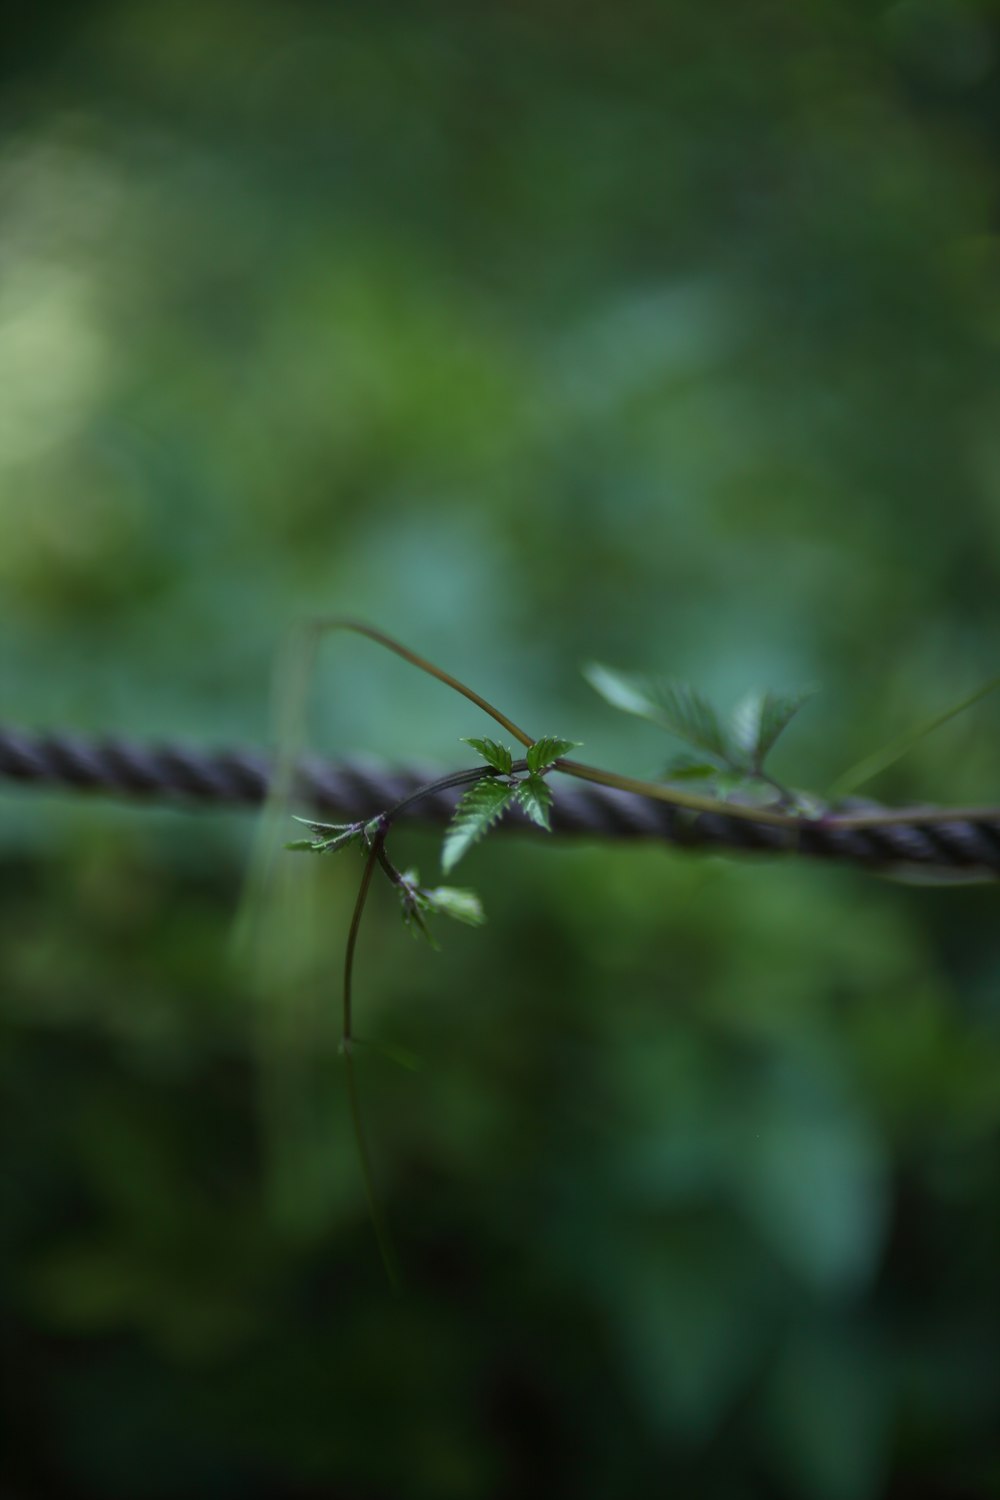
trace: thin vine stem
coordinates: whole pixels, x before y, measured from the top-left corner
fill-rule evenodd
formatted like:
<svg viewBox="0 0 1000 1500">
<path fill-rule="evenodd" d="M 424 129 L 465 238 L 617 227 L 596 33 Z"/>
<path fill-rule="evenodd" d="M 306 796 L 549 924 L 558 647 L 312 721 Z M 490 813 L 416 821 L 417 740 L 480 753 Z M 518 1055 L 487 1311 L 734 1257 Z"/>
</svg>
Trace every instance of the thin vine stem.
<svg viewBox="0 0 1000 1500">
<path fill-rule="evenodd" d="M 370 840 L 369 849 L 356 900 L 346 944 L 343 981 L 342 1046 L 348 1053 L 352 1040 L 352 983 L 354 960 L 360 924 L 370 889 L 373 872 L 388 830 L 388 826 L 384 817 L 376 820 L 378 825 Z"/>
<path fill-rule="evenodd" d="M 348 618 L 335 617 L 313 621 L 310 629 L 322 633 L 343 630 L 359 634 L 376 642 L 468 699 L 489 715 L 528 749 L 533 742 L 532 738 L 513 721 L 482 696 L 453 676 L 378 629 Z"/>
<path fill-rule="evenodd" d="M 744 806 L 677 790 L 662 783 L 624 776 L 579 762 L 559 759 L 550 767 L 572 776 L 622 790 L 631 791 L 696 812 L 723 812 L 750 821 L 764 822 L 795 828 L 802 821 L 796 817 L 764 809 Z M 361 635 L 374 641 L 459 693 L 478 706 L 528 749 L 534 742 L 533 738 L 491 702 L 456 678 L 380 630 L 349 618 L 333 617 L 312 622 L 311 630 L 321 633 L 343 630 Z"/>
<path fill-rule="evenodd" d="M 914 809 L 880 809 L 862 812 L 826 813 L 815 819 L 770 809 L 745 805 L 683 791 L 665 783 L 627 776 L 573 760 L 559 759 L 549 768 L 579 779 L 633 793 L 697 813 L 721 813 L 733 819 L 798 830 L 814 822 L 847 830 L 861 830 L 893 824 L 911 824 L 914 820 Z M 323 630 L 344 629 L 372 639 L 470 700 L 527 747 L 534 743 L 533 739 L 494 705 L 459 680 L 407 648 L 386 633 L 357 621 L 338 618 L 316 622 L 315 628 Z M 964 809 L 931 808 L 919 820 L 925 824 L 946 823 L 958 818 L 972 818 L 989 814 L 991 810 L 978 808 Z"/>
<path fill-rule="evenodd" d="M 353 977 L 358 937 L 376 866 L 380 866 L 393 885 L 403 886 L 403 877 L 389 858 L 384 845 L 396 816 L 421 799 L 438 791 L 471 784 L 496 774 L 492 767 L 477 767 L 444 776 L 418 789 L 369 822 L 369 846 L 354 906 L 345 949 L 343 976 L 341 1052 L 344 1058 L 349 1108 L 367 1204 L 380 1254 L 387 1276 L 394 1291 L 400 1291 L 400 1277 L 391 1237 L 376 1187 L 374 1170 L 362 1113 L 354 1055 L 353 1012 Z"/>
<path fill-rule="evenodd" d="M 488 766 L 479 766 L 446 775 L 419 788 L 388 809 L 383 816 L 393 821 L 399 814 L 424 798 L 440 791 L 473 784 L 479 781 L 498 776 L 495 768 Z M 528 769 L 524 760 L 513 762 L 511 774 Z"/>
<path fill-rule="evenodd" d="M 387 1276 L 394 1291 L 400 1291 L 400 1278 L 391 1239 L 375 1185 L 374 1171 L 362 1115 L 353 1050 L 352 986 L 355 954 L 362 916 L 365 908 L 375 867 L 381 856 L 390 824 L 385 816 L 377 818 L 359 887 L 346 944 L 344 965 L 341 1051 L 344 1059 L 349 1107 L 367 1204 L 380 1254 Z"/>
<path fill-rule="evenodd" d="M 349 1049 L 344 1052 L 345 1070 L 349 1108 L 368 1209 L 383 1266 L 392 1290 L 398 1294 L 401 1290 L 401 1280 L 392 1241 L 375 1186 L 374 1175 L 360 1103 L 356 1071 L 353 1055 Z"/>
<path fill-rule="evenodd" d="M 800 817 L 766 808 L 759 808 L 680 791 L 666 783 L 654 782 L 617 773 L 576 761 L 561 758 L 553 762 L 551 769 L 576 778 L 661 801 L 692 812 L 724 813 L 729 816 L 743 820 L 790 828 L 799 827 L 803 821 Z"/>
</svg>

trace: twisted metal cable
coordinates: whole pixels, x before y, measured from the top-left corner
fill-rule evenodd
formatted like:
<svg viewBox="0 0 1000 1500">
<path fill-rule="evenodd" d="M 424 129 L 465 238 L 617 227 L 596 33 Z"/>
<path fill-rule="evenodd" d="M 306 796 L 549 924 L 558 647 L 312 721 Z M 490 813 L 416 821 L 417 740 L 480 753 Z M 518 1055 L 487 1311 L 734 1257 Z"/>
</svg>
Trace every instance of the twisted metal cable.
<svg viewBox="0 0 1000 1500">
<path fill-rule="evenodd" d="M 831 816 L 788 827 L 751 822 L 721 812 L 693 814 L 664 802 L 596 785 L 559 780 L 551 816 L 555 833 L 583 837 L 663 840 L 679 846 L 777 854 L 795 853 L 870 867 L 1000 877 L 1000 808 L 950 814 L 938 808 L 878 809 L 876 804 L 858 802 L 854 807 L 885 812 L 886 822 L 850 827 Z M 97 739 L 65 734 L 39 734 L 0 728 L 0 779 L 186 805 L 258 806 L 265 801 L 273 781 L 274 763 L 266 754 L 249 750 L 207 752 L 177 745 L 143 745 L 113 737 Z M 320 816 L 353 820 L 374 815 L 436 777 L 435 769 L 412 765 L 390 769 L 369 760 L 349 757 L 336 762 L 305 756 L 295 764 L 293 797 Z M 448 821 L 459 793 L 455 788 L 422 797 L 411 818 L 440 825 Z M 529 831 L 534 826 L 515 808 L 502 825 Z"/>
</svg>

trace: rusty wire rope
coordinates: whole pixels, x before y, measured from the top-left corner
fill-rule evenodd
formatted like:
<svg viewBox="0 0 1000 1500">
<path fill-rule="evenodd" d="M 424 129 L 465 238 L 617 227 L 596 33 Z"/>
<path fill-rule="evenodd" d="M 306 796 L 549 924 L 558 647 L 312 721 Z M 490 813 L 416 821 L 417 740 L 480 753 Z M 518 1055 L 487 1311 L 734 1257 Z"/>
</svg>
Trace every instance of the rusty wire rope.
<svg viewBox="0 0 1000 1500">
<path fill-rule="evenodd" d="M 1000 876 L 1000 809 L 948 812 L 939 808 L 885 809 L 886 821 L 861 828 L 839 825 L 835 815 L 786 827 L 749 822 L 725 813 L 693 813 L 631 793 L 559 779 L 552 814 L 553 829 L 557 834 L 599 838 L 662 840 L 683 847 L 780 854 L 794 853 L 881 869 L 896 867 Z M 187 746 L 139 744 L 125 739 L 37 733 L 0 728 L 0 778 L 23 784 L 56 787 L 185 805 L 258 806 L 265 801 L 272 782 L 274 761 L 264 753 L 248 750 L 208 752 Z M 294 801 L 321 816 L 354 820 L 376 814 L 433 779 L 435 770 L 413 765 L 390 768 L 356 757 L 334 761 L 305 756 L 295 764 Z M 412 821 L 444 825 L 452 813 L 458 791 L 431 792 L 414 807 Z M 533 826 L 515 809 L 504 822 L 528 832 Z"/>
</svg>

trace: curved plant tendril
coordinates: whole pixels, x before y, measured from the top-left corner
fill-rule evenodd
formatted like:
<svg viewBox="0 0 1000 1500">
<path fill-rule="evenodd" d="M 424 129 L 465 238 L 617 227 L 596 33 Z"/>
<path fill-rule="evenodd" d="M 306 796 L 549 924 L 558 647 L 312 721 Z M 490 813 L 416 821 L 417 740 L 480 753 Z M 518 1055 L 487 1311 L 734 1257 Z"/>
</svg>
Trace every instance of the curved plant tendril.
<svg viewBox="0 0 1000 1500">
<path fill-rule="evenodd" d="M 1000 687 L 1000 677 L 994 677 L 943 712 L 904 733 L 877 751 L 866 756 L 840 775 L 830 789 L 829 795 L 832 800 L 848 795 L 892 765 L 906 754 L 922 739 Z"/>
</svg>

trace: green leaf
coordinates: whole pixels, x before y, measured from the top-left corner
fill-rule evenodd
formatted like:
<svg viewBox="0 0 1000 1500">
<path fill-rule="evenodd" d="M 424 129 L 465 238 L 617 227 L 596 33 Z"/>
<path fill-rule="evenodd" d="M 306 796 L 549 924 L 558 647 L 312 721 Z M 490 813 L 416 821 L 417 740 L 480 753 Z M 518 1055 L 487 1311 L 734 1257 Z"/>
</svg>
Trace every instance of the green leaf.
<svg viewBox="0 0 1000 1500">
<path fill-rule="evenodd" d="M 428 889 L 419 885 L 419 873 L 415 868 L 401 873 L 399 890 L 404 922 L 427 938 L 433 947 L 438 947 L 424 920 L 424 913 L 444 915 L 471 925 L 482 925 L 486 919 L 479 899 L 472 890 L 444 886 Z"/>
<path fill-rule="evenodd" d="M 358 823 L 333 824 L 318 821 L 292 814 L 293 820 L 297 821 L 311 829 L 315 834 L 320 835 L 331 832 L 336 834 L 358 830 Z"/>
<path fill-rule="evenodd" d="M 733 741 L 747 757 L 752 768 L 758 771 L 781 734 L 806 700 L 816 691 L 812 687 L 792 694 L 778 694 L 771 691 L 749 693 L 733 712 L 731 723 Z"/>
<path fill-rule="evenodd" d="M 663 780 L 702 780 L 716 777 L 719 773 L 720 768 L 718 764 L 705 761 L 687 754 L 682 754 L 669 761 L 662 774 Z"/>
<path fill-rule="evenodd" d="M 515 798 L 529 818 L 539 826 L 550 831 L 549 811 L 552 801 L 552 792 L 540 775 L 531 774 L 518 783 L 515 789 Z"/>
<path fill-rule="evenodd" d="M 698 691 L 686 683 L 677 681 L 655 686 L 655 721 L 675 735 L 700 749 L 726 760 L 730 760 L 730 749 L 726 736 L 715 709 Z"/>
<path fill-rule="evenodd" d="M 417 905 L 411 905 L 403 901 L 402 906 L 402 919 L 404 924 L 414 936 L 422 936 L 433 950 L 440 951 L 440 945 L 428 926 L 420 909 Z"/>
<path fill-rule="evenodd" d="M 594 662 L 583 667 L 583 674 L 592 687 L 612 706 L 624 712 L 656 720 L 656 705 L 649 693 L 648 685 L 640 678 L 614 670 L 600 663 Z"/>
<path fill-rule="evenodd" d="M 401 913 L 404 924 L 411 929 L 414 935 L 421 934 L 435 950 L 439 946 L 430 931 L 424 919 L 423 911 L 428 909 L 424 893 L 419 885 L 419 874 L 417 870 L 412 869 L 401 873 L 400 880 L 397 890 L 401 905 Z"/>
<path fill-rule="evenodd" d="M 475 783 L 463 796 L 456 807 L 452 822 L 446 834 L 442 854 L 442 867 L 447 874 L 468 849 L 483 836 L 500 816 L 514 792 L 514 785 L 491 778 Z"/>
<path fill-rule="evenodd" d="M 426 889 L 421 892 L 427 909 L 467 924 L 477 926 L 482 925 L 486 919 L 481 903 L 476 893 L 469 889 L 441 886 L 431 889 Z"/>
<path fill-rule="evenodd" d="M 532 773 L 539 773 L 570 750 L 579 747 L 580 742 L 572 742 L 555 736 L 544 736 L 534 742 L 527 751 L 526 758 L 529 769 Z"/>
<path fill-rule="evenodd" d="M 317 837 L 292 841 L 286 844 L 284 848 L 295 851 L 305 851 L 321 854 L 330 853 L 346 846 L 361 836 L 361 824 L 336 825 L 319 823 L 293 815 L 296 820 L 313 830 Z M 328 831 L 332 832 L 332 837 L 322 836 Z"/>
<path fill-rule="evenodd" d="M 512 767 L 512 754 L 510 750 L 491 739 L 471 738 L 463 738 L 462 742 L 469 744 L 487 763 L 503 774 L 510 774 Z"/>
<path fill-rule="evenodd" d="M 611 705 L 621 710 L 647 719 L 698 748 L 727 761 L 730 757 L 730 749 L 725 732 L 712 705 L 687 683 L 673 681 L 659 682 L 653 679 L 620 673 L 598 663 L 592 663 L 584 669 L 587 680 Z"/>
</svg>

